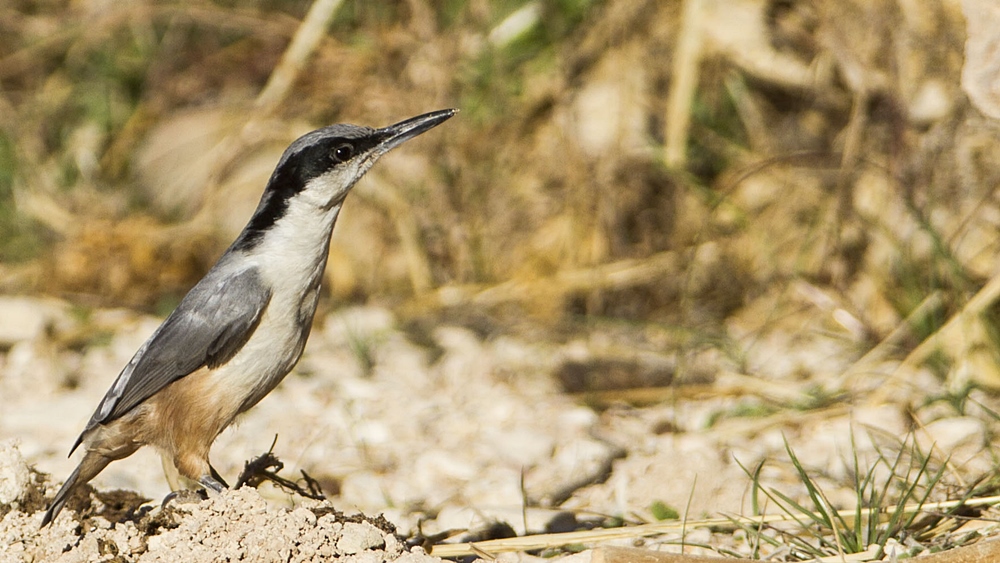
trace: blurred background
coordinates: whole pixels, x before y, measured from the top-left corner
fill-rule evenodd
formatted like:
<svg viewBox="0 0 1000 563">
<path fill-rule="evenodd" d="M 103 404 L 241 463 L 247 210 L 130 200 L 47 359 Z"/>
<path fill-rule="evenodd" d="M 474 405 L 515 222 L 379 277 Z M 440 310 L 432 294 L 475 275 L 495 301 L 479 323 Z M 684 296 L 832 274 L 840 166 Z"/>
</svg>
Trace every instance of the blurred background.
<svg viewBox="0 0 1000 563">
<path fill-rule="evenodd" d="M 892 427 L 904 432 L 941 419 L 972 418 L 976 453 L 991 448 L 993 390 L 1000 388 L 995 277 L 1000 215 L 1000 128 L 987 110 L 993 80 L 990 37 L 966 47 L 966 17 L 958 0 L 586 0 L 210 1 L 8 0 L 0 9 L 0 292 L 67 302 L 78 323 L 100 309 L 123 308 L 166 315 L 242 229 L 283 149 L 301 133 L 338 121 L 380 127 L 432 109 L 458 107 L 457 117 L 383 159 L 352 193 L 336 226 L 320 316 L 353 305 L 390 309 L 409 340 L 441 354 L 431 329 L 444 324 L 463 327 L 487 342 L 505 336 L 554 344 L 553 359 L 540 361 L 557 390 L 600 413 L 611 405 L 638 408 L 712 394 L 733 399 L 698 419 L 703 428 L 727 419 L 775 421 L 788 413 L 824 412 L 833 405 L 894 405 Z M 61 347 L 78 350 L 110 341 L 114 322 L 56 332 Z M 997 22 L 993 6 L 968 0 L 969 33 Z M 649 422 L 650 435 L 678 432 L 690 427 L 674 413 Z"/>
<path fill-rule="evenodd" d="M 596 0 L 332 2 L 327 30 L 300 62 L 281 66 L 282 56 L 312 3 L 301 1 L 192 2 L 14 1 L 0 7 L 4 40 L 0 50 L 0 256 L 4 291 L 56 295 L 84 306 L 128 306 L 162 314 L 199 278 L 245 223 L 277 158 L 291 140 L 309 129 L 340 121 L 380 126 L 432 109 L 456 106 L 463 112 L 445 128 L 388 159 L 354 194 L 336 232 L 328 278 L 328 305 L 374 301 L 443 311 L 471 307 L 505 320 L 526 318 L 556 325 L 598 318 L 683 327 L 711 342 L 731 335 L 727 322 L 752 330 L 808 308 L 836 308 L 827 327 L 862 348 L 882 339 L 933 292 L 943 292 L 940 319 L 995 271 L 995 127 L 969 107 L 959 86 L 965 25 L 957 2 L 714 1 L 613 3 Z M 279 94 L 264 89 L 280 70 L 292 78 Z"/>
</svg>

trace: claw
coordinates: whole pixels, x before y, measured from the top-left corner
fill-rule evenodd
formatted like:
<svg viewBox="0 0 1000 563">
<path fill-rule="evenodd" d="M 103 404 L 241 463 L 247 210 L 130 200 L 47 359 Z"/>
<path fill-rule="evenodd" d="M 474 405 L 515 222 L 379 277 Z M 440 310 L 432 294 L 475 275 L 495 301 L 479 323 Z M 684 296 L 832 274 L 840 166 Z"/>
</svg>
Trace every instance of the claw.
<svg viewBox="0 0 1000 563">
<path fill-rule="evenodd" d="M 202 491 L 195 491 L 187 489 L 183 489 L 171 492 L 165 496 L 161 504 L 161 509 L 166 508 L 168 504 L 173 503 L 189 504 L 190 503 L 197 503 L 207 499 L 207 495 Z"/>
<path fill-rule="evenodd" d="M 229 488 L 229 485 L 211 464 L 209 464 L 209 468 L 211 473 L 211 478 L 215 480 L 217 484 L 221 484 L 225 488 Z"/>
<path fill-rule="evenodd" d="M 199 478 L 199 483 L 204 486 L 206 490 L 210 490 L 216 493 L 221 493 L 224 488 L 226 488 L 224 485 L 210 475 L 206 475 Z"/>
</svg>

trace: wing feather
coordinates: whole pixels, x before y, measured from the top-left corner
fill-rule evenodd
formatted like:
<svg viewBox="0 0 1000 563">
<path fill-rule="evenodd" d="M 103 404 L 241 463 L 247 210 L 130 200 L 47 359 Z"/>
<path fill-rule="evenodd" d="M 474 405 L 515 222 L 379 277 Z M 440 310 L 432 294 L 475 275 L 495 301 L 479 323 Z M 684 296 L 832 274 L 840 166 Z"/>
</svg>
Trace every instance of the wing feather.
<svg viewBox="0 0 1000 563">
<path fill-rule="evenodd" d="M 235 274 L 212 271 L 188 293 L 175 310 L 137 352 L 120 374 L 101 402 L 85 429 L 83 434 L 98 424 L 117 419 L 169 384 L 205 366 L 213 368 L 226 363 L 240 350 L 254 332 L 270 300 L 271 292 L 263 285 L 259 272 L 254 268 L 248 268 Z M 82 439 L 82 435 L 73 448 L 77 447 Z"/>
</svg>

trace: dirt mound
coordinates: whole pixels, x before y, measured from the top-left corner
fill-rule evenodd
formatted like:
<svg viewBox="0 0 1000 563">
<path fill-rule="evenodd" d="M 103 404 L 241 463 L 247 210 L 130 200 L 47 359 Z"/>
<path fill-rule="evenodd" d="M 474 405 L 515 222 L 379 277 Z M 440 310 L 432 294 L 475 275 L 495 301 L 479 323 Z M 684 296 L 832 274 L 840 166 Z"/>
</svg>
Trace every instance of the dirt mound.
<svg viewBox="0 0 1000 563">
<path fill-rule="evenodd" d="M 334 557 L 340 561 L 373 563 L 393 561 L 441 561 L 429 556 L 420 548 L 409 549 L 397 535 L 393 526 L 380 516 L 346 515 L 334 509 L 326 501 L 306 501 L 291 510 L 267 502 L 255 489 L 245 488 L 224 491 L 199 502 L 171 502 L 165 507 L 150 508 L 134 495 L 97 494 L 90 488 L 84 501 L 72 505 L 47 528 L 39 528 L 42 507 L 39 501 L 43 487 L 37 474 L 29 470 L 15 447 L 6 444 L 0 451 L 0 468 L 5 491 L 22 486 L 18 499 L 6 499 L 0 524 L 0 561 L 148 561 L 193 563 L 205 561 L 327 561 Z M 122 506 L 130 507 L 122 519 Z M 74 509 L 85 505 L 80 513 Z"/>
</svg>

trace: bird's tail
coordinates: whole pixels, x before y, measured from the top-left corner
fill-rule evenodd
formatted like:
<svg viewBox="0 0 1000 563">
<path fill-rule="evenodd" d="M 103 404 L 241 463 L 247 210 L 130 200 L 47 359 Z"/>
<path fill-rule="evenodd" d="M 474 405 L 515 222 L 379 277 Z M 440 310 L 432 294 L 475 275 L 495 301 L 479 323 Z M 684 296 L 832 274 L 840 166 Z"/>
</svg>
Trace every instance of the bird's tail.
<svg viewBox="0 0 1000 563">
<path fill-rule="evenodd" d="M 70 495 L 77 487 L 87 483 L 107 466 L 112 460 L 105 456 L 89 450 L 84 458 L 68 478 L 57 493 L 46 511 L 40 527 L 45 527 L 55 519 L 66 503 Z"/>
</svg>

